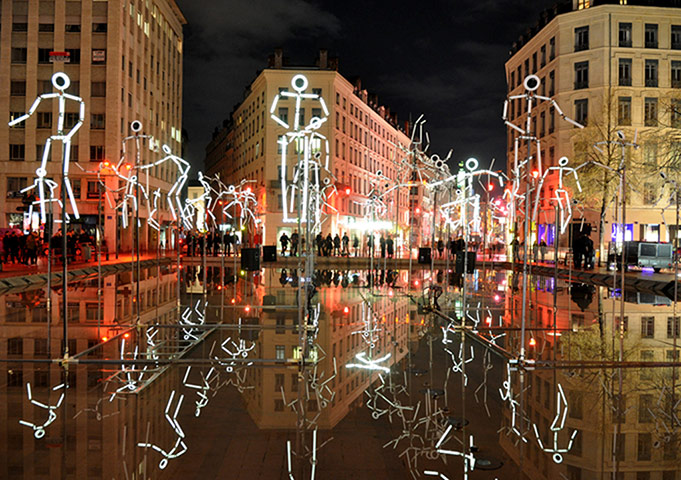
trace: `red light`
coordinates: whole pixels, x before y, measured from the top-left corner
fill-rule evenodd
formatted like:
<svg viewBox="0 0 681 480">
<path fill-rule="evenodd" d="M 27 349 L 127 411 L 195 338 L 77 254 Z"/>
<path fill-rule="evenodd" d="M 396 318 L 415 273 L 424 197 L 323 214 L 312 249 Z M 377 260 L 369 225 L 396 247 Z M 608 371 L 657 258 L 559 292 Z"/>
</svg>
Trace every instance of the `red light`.
<svg viewBox="0 0 681 480">
<path fill-rule="evenodd" d="M 123 336 L 125 337 L 123 338 L 127 338 L 126 339 L 130 337 L 130 334 L 129 333 L 125 333 Z"/>
<path fill-rule="evenodd" d="M 344 314 L 348 314 L 350 310 L 348 306 L 345 306 L 343 310 Z"/>
<path fill-rule="evenodd" d="M 500 297 L 497 293 L 494 297 L 495 302 L 499 302 L 500 301 Z"/>
<path fill-rule="evenodd" d="M 415 280 L 414 283 L 415 286 L 419 286 L 419 281 L 417 280 Z"/>
<path fill-rule="evenodd" d="M 250 312 L 250 308 L 251 310 L 250 306 L 247 305 L 244 309 L 246 313 Z"/>
<path fill-rule="evenodd" d="M 388 293 L 389 297 L 393 297 L 393 292 L 391 289 Z"/>
<path fill-rule="evenodd" d="M 532 173 L 532 175 L 535 179 L 538 178 L 539 175 L 539 171 L 537 170 L 533 170 Z"/>
<path fill-rule="evenodd" d="M 529 346 L 532 347 L 536 346 L 536 341 L 534 337 L 531 337 L 529 341 Z"/>
<path fill-rule="evenodd" d="M 345 192 L 346 195 L 350 195 L 351 191 L 350 187 L 346 187 Z"/>
<path fill-rule="evenodd" d="M 129 170 L 133 167 L 129 164 L 125 164 L 125 168 L 128 170 Z"/>
<path fill-rule="evenodd" d="M 420 213 L 420 209 L 418 206 L 415 210 L 415 213 L 418 214 Z"/>
<path fill-rule="evenodd" d="M 251 187 L 247 187 L 246 190 L 248 193 L 251 193 L 252 191 Z"/>
<path fill-rule="evenodd" d="M 104 167 L 108 168 L 110 165 L 109 161 L 104 161 L 103 164 Z"/>
<path fill-rule="evenodd" d="M 490 183 L 489 185 L 488 183 L 488 191 L 492 191 L 494 189 L 494 185 Z"/>
<path fill-rule="evenodd" d="M 235 304 L 235 298 L 232 298 L 231 301 L 232 304 Z"/>
<path fill-rule="evenodd" d="M 491 326 L 492 322 L 492 318 L 491 317 L 487 317 L 486 321 L 485 321 L 488 326 Z"/>
<path fill-rule="evenodd" d="M 104 342 L 108 341 L 108 337 L 106 336 L 102 336 L 104 337 L 101 337 L 102 342 Z"/>
<path fill-rule="evenodd" d="M 221 284 L 220 286 L 219 284 L 217 287 L 217 290 L 221 290 L 222 288 Z"/>
</svg>

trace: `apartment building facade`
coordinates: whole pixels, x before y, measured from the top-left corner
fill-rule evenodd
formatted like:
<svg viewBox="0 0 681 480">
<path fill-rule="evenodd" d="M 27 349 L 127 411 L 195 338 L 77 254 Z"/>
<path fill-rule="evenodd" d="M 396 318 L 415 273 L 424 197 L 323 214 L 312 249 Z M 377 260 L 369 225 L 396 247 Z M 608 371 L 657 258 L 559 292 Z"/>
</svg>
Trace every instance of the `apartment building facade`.
<svg viewBox="0 0 681 480">
<path fill-rule="evenodd" d="M 399 146 L 409 147 L 410 139 L 387 107 L 379 106 L 377 99 L 362 88 L 360 83 L 351 83 L 337 71 L 337 61 L 321 51 L 316 66 L 286 67 L 281 50 L 270 59 L 269 67 L 262 70 L 247 88 L 244 99 L 215 133 L 206 150 L 206 168 L 209 175 L 219 174 L 226 184 L 237 184 L 243 179 L 253 180 L 257 196 L 264 244 L 275 244 L 283 231 L 290 235 L 296 229 L 292 224 L 283 222 L 281 180 L 281 147 L 279 140 L 287 130 L 272 119 L 270 110 L 275 96 L 285 90 L 292 91 L 291 80 L 297 74 L 305 75 L 309 83 L 306 93 L 315 93 L 324 99 L 329 115 L 317 132 L 328 140 L 328 152 L 321 151 L 321 155 L 329 155 L 329 177 L 337 190 L 329 199 L 328 219 L 323 226 L 324 234 L 356 236 L 365 243 L 368 232 L 373 231 L 394 235 L 397 246 L 406 245 L 410 221 L 414 216 L 417 205 L 413 198 L 424 188 L 415 186 L 415 193 L 401 187 L 383 198 L 389 210 L 379 224 L 366 220 L 363 206 L 371 189 L 371 180 L 379 170 L 394 183 L 406 174 L 398 169 L 397 160 L 405 155 Z M 274 114 L 291 120 L 295 114 L 295 101 L 281 96 Z M 307 105 L 303 102 L 300 112 L 300 124 L 307 124 L 312 117 L 323 115 L 320 103 Z M 293 177 L 293 161 L 289 160 L 286 175 L 289 182 Z"/>
<path fill-rule="evenodd" d="M 73 219 L 69 228 L 95 233 L 99 210 L 109 250 L 129 250 L 132 242 L 132 230 L 122 230 L 119 213 L 113 207 L 121 200 L 120 193 L 113 193 L 113 201 L 103 201 L 96 174 L 104 178 L 109 190 L 116 191 L 124 184 L 107 165 L 116 165 L 121 160 L 123 139 L 133 134 L 129 126 L 135 119 L 142 123 L 142 134 L 154 137 L 152 142 L 144 142 L 140 154 L 140 164 L 148 164 L 161 157 L 159 145 L 167 144 L 175 154 L 181 155 L 183 26 L 186 22 L 174 0 L 138 0 L 130 1 L 14 0 L 2 3 L 0 14 L 0 116 L 8 121 L 25 114 L 39 95 L 55 92 L 50 78 L 57 72 L 64 72 L 70 77 L 71 85 L 65 92 L 82 97 L 85 104 L 85 120 L 72 141 L 70 176 L 81 219 Z M 7 200 L 0 209 L 0 228 L 41 229 L 36 217 L 28 218 L 19 191 L 32 184 L 48 137 L 56 133 L 58 110 L 57 101 L 42 101 L 35 115 L 10 129 L 6 122 L 0 123 L 0 162 L 0 195 Z M 166 242 L 172 219 L 164 198 L 159 204 L 157 219 L 162 226 L 160 234 L 142 222 L 141 239 L 142 249 Z M 149 169 L 149 191 L 159 190 L 165 195 L 175 180 L 176 168 L 168 163 Z M 47 168 L 47 176 L 60 183 L 62 151 L 60 142 L 54 142 Z M 65 128 L 71 128 L 78 120 L 78 105 L 66 103 Z M 136 152 L 129 142 L 126 147 L 127 161 L 134 169 Z M 50 52 L 65 52 L 68 60 L 52 62 Z M 148 216 L 148 203 L 142 199 L 139 213 L 142 220 Z M 59 218 L 59 208 L 55 207 L 55 218 Z"/>
<path fill-rule="evenodd" d="M 508 96 L 524 94 L 523 80 L 529 75 L 537 75 L 541 83 L 536 93 L 553 98 L 565 114 L 585 126 L 583 131 L 563 120 L 553 105 L 545 101 L 536 103 L 530 125 L 541 143 L 540 152 L 532 151 L 533 159 L 541 152 L 543 168 L 558 167 L 560 157 L 569 157 L 568 167 L 576 167 L 592 159 L 618 169 L 623 151 L 619 145 L 600 145 L 601 152 L 594 147 L 600 141 L 618 142 L 617 131 L 622 133 L 626 143 L 637 142 L 638 148 L 624 147 L 628 179 L 625 240 L 672 241 L 676 227 L 673 214 L 661 215 L 661 210 L 669 205 L 669 186 L 665 187 L 659 171 L 663 169 L 674 176 L 675 159 L 678 155 L 674 139 L 679 131 L 679 110 L 673 108 L 681 92 L 681 9 L 672 2 L 656 1 L 639 2 L 574 0 L 562 3 L 542 14 L 540 22 L 525 33 L 513 46 L 506 67 Z M 572 226 L 560 239 L 560 245 L 567 245 L 572 237 L 586 224 L 593 240 L 601 238 L 604 245 L 622 237 L 618 223 L 618 202 L 614 198 L 618 174 L 612 174 L 607 193 L 593 186 L 599 168 L 590 167 L 579 172 L 588 190 L 581 196 L 583 206 L 572 205 Z M 559 170 L 555 168 L 549 174 L 542 190 L 535 237 L 552 244 L 555 236 L 554 199 L 557 195 Z M 509 103 L 509 120 L 518 125 L 525 124 L 527 107 L 521 99 Z M 508 164 L 512 165 L 517 135 L 508 132 Z M 603 232 L 599 230 L 603 197 L 605 201 Z M 577 192 L 576 183 L 567 181 L 572 197 Z M 518 154 L 523 158 L 527 155 L 523 140 Z"/>
</svg>

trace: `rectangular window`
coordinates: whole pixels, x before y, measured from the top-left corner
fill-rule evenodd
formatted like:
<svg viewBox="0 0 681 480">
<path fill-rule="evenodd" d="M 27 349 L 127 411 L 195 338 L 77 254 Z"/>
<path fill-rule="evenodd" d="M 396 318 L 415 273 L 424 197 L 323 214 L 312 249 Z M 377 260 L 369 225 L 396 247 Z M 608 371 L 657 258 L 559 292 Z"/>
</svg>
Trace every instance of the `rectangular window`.
<svg viewBox="0 0 681 480">
<path fill-rule="evenodd" d="M 21 337 L 8 338 L 8 344 L 7 351 L 8 355 L 23 355 L 23 338 Z"/>
<path fill-rule="evenodd" d="M 38 112 L 37 115 L 37 128 L 51 128 L 52 126 L 52 112 Z"/>
<path fill-rule="evenodd" d="M 275 348 L 275 358 L 278 360 L 284 360 L 286 359 L 285 352 L 285 346 L 283 345 L 276 345 Z"/>
<path fill-rule="evenodd" d="M 671 99 L 671 126 L 674 128 L 681 128 L 681 99 Z"/>
<path fill-rule="evenodd" d="M 107 56 L 106 53 L 106 49 L 93 49 L 91 55 L 91 61 L 92 65 L 102 65 L 106 64 L 106 60 Z"/>
<path fill-rule="evenodd" d="M 80 49 L 66 49 L 65 51 L 70 54 L 69 55 L 69 63 L 72 64 L 80 64 L 81 58 L 81 53 Z"/>
<path fill-rule="evenodd" d="M 12 26 L 12 31 L 15 32 L 27 32 L 28 30 L 28 24 L 26 23 L 13 23 Z"/>
<path fill-rule="evenodd" d="M 641 318 L 641 338 L 654 338 L 655 316 L 645 316 Z M 644 203 L 651 204 L 655 202 L 656 198 L 656 193 L 654 184 L 650 183 L 644 183 Z"/>
<path fill-rule="evenodd" d="M 91 116 L 90 128 L 93 129 L 99 130 L 105 128 L 105 114 L 97 113 L 92 113 Z"/>
<path fill-rule="evenodd" d="M 544 67 L 546 64 L 546 45 L 542 45 L 541 49 L 540 50 L 540 67 Z"/>
<path fill-rule="evenodd" d="M 645 62 L 645 72 L 644 70 L 645 86 L 648 87 L 658 87 L 658 60 L 648 59 Z"/>
<path fill-rule="evenodd" d="M 90 161 L 94 161 L 99 162 L 103 161 L 105 158 L 105 150 L 104 146 L 98 145 L 91 145 L 90 148 Z"/>
<path fill-rule="evenodd" d="M 88 199 L 95 199 L 99 198 L 100 194 L 100 186 L 99 182 L 95 181 L 88 181 L 87 184 L 87 192 L 86 194 Z"/>
<path fill-rule="evenodd" d="M 632 101 L 631 97 L 618 97 L 618 125 L 625 126 L 631 126 L 631 109 Z"/>
<path fill-rule="evenodd" d="M 284 385 L 285 379 L 285 374 L 281 374 L 277 373 L 276 375 L 275 373 L 275 378 L 274 391 L 276 392 L 280 392 L 286 386 Z"/>
<path fill-rule="evenodd" d="M 524 62 L 524 77 L 527 77 L 530 73 L 530 62 L 528 57 Z"/>
<path fill-rule="evenodd" d="M 653 141 L 649 141 L 644 144 L 643 149 L 643 155 L 644 165 L 652 168 L 657 167 L 657 143 Z"/>
<path fill-rule="evenodd" d="M 620 58 L 618 62 L 618 68 L 619 86 L 632 86 L 632 59 L 628 58 Z"/>
<path fill-rule="evenodd" d="M 68 33 L 77 33 L 81 32 L 81 25 L 77 24 L 66 24 L 65 27 L 65 32 Z"/>
<path fill-rule="evenodd" d="M 632 47 L 632 23 L 619 23 L 619 47 Z"/>
<path fill-rule="evenodd" d="M 588 99 L 579 99 L 575 101 L 575 120 L 582 125 L 586 127 L 588 120 Z"/>
<path fill-rule="evenodd" d="M 671 25 L 671 49 L 681 50 L 681 25 Z"/>
<path fill-rule="evenodd" d="M 49 64 L 50 62 L 50 58 L 49 53 L 53 50 L 50 48 L 39 48 L 38 51 L 38 63 L 41 64 Z"/>
<path fill-rule="evenodd" d="M 11 62 L 15 64 L 25 64 L 27 59 L 27 48 L 11 48 Z"/>
<path fill-rule="evenodd" d="M 614 325 L 615 331 L 619 332 L 621 327 L 623 333 L 626 334 L 628 330 L 628 316 L 625 316 L 622 325 L 620 325 L 620 318 L 619 316 L 615 316 L 615 320 Z"/>
<path fill-rule="evenodd" d="M 23 161 L 25 158 L 25 144 L 9 144 L 9 157 L 10 161 Z"/>
<path fill-rule="evenodd" d="M 658 98 L 644 98 L 644 126 L 657 126 L 658 122 Z"/>
<path fill-rule="evenodd" d="M 582 62 L 576 62 L 574 65 L 574 89 L 579 89 L 588 88 L 589 80 L 589 64 L 587 60 Z"/>
<path fill-rule="evenodd" d="M 575 52 L 579 51 L 588 50 L 589 48 L 589 29 L 588 25 L 583 27 L 579 27 L 574 29 L 575 48 Z"/>
<path fill-rule="evenodd" d="M 680 338 L 680 317 L 672 318 L 674 317 L 667 317 L 667 338 Z"/>
<path fill-rule="evenodd" d="M 537 52 L 534 52 L 532 56 L 532 72 L 534 75 L 537 71 L 538 67 L 538 61 Z"/>
<path fill-rule="evenodd" d="M 12 121 L 24 115 L 24 112 L 10 112 L 10 121 Z M 24 129 L 25 127 L 25 122 L 21 122 L 10 128 L 20 129 Z"/>
<path fill-rule="evenodd" d="M 106 95 L 106 82 L 92 82 L 91 85 L 91 96 L 94 97 L 105 97 Z"/>
<path fill-rule="evenodd" d="M 645 24 L 644 31 L 644 44 L 645 48 L 658 48 L 658 24 Z"/>
<path fill-rule="evenodd" d="M 549 126 L 548 128 L 549 134 L 553 133 L 555 129 L 555 109 L 554 107 L 550 107 L 549 112 Z"/>
<path fill-rule="evenodd" d="M 555 57 L 555 37 L 552 37 L 549 42 L 549 61 L 553 60 Z"/>
<path fill-rule="evenodd" d="M 25 96 L 26 94 L 26 82 L 22 80 L 23 81 L 11 81 L 10 90 L 11 97 L 12 96 Z"/>
<path fill-rule="evenodd" d="M 651 460 L 652 440 L 652 435 L 649 433 L 638 433 L 638 440 L 637 457 L 638 461 L 647 461 Z"/>
<path fill-rule="evenodd" d="M 22 195 L 20 191 L 27 186 L 27 177 L 7 177 L 7 198 L 18 198 Z"/>
<path fill-rule="evenodd" d="M 550 73 L 549 71 L 549 91 L 548 95 L 552 97 L 555 93 L 555 71 L 551 71 Z"/>
<path fill-rule="evenodd" d="M 95 33 L 106 33 L 107 31 L 107 23 L 93 23 L 92 26 L 92 32 Z"/>
<path fill-rule="evenodd" d="M 79 113 L 70 112 L 66 112 L 65 115 L 64 120 L 64 124 L 65 128 L 71 128 L 75 126 L 79 120 L 80 118 Z"/>
<path fill-rule="evenodd" d="M 671 61 L 671 88 L 681 88 L 681 61 Z"/>
<path fill-rule="evenodd" d="M 612 436 L 613 440 L 613 448 L 612 448 L 615 459 L 619 461 L 623 461 L 625 457 L 625 449 L 626 443 L 625 445 L 626 434 L 620 433 L 621 434 L 616 434 Z"/>
</svg>

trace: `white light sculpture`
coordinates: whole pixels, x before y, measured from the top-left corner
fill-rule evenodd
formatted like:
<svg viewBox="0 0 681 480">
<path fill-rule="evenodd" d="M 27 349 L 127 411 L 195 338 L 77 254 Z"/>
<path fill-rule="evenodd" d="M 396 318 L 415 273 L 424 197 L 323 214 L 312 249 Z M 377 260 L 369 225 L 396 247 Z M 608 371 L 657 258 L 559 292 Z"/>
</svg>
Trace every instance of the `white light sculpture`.
<svg viewBox="0 0 681 480">
<path fill-rule="evenodd" d="M 186 325 L 191 327 L 189 328 L 182 328 L 183 336 L 184 340 L 195 342 L 199 341 L 199 336 L 202 330 L 198 328 L 190 328 L 194 326 L 202 326 L 205 322 L 205 313 L 207 305 L 206 303 L 202 309 L 201 306 L 201 300 L 197 300 L 196 304 L 192 309 L 191 305 L 185 308 L 181 316 L 180 325 Z M 192 320 L 192 316 L 196 316 L 197 321 Z"/>
<path fill-rule="evenodd" d="M 216 386 L 211 384 L 213 381 L 218 379 L 218 374 L 214 367 L 210 368 L 207 374 L 204 375 L 203 371 L 200 372 L 201 378 L 201 384 L 193 384 L 188 381 L 192 366 L 188 366 L 183 379 L 183 384 L 188 388 L 197 390 L 197 395 L 199 398 L 195 403 L 196 405 L 195 416 L 199 417 L 203 408 L 207 405 L 209 400 L 208 393 L 212 389 L 216 388 Z"/>
<path fill-rule="evenodd" d="M 79 411 L 74 415 L 74 419 L 78 417 L 81 413 L 89 412 L 93 413 L 97 421 L 101 421 L 102 419 L 116 415 L 120 413 L 120 411 L 115 412 L 107 414 L 102 414 L 102 405 L 105 399 L 104 396 L 97 401 L 94 408 L 86 408 Z"/>
<path fill-rule="evenodd" d="M 165 155 L 164 157 L 151 164 L 145 165 L 140 168 L 147 170 L 153 167 L 162 165 L 169 162 L 173 164 L 177 170 L 177 177 L 167 194 L 167 203 L 174 221 L 178 221 L 178 215 L 186 228 L 192 228 L 192 224 L 186 213 L 181 201 L 180 197 L 185 184 L 186 184 L 191 166 L 187 161 L 180 157 L 173 154 L 171 149 L 167 144 L 163 144 L 162 150 Z"/>
<path fill-rule="evenodd" d="M 509 192 L 509 202 L 511 221 L 516 218 L 517 206 L 526 200 L 525 193 L 521 193 L 521 181 L 531 174 L 529 162 L 533 159 L 529 151 L 530 145 L 534 145 L 536 153 L 536 163 L 538 176 L 542 177 L 544 173 L 541 155 L 541 142 L 536 133 L 532 131 L 533 106 L 539 102 L 548 102 L 558 115 L 565 121 L 578 128 L 584 128 L 582 125 L 566 116 L 554 99 L 544 96 L 535 94 L 541 84 L 540 78 L 535 75 L 529 75 L 523 80 L 523 85 L 526 91 L 524 94 L 510 96 L 505 100 L 502 117 L 506 125 L 514 131 L 514 160 L 510 174 L 512 178 L 512 186 Z M 512 123 L 508 115 L 509 103 L 518 100 L 526 100 L 526 114 L 525 125 L 521 127 Z M 522 140 L 527 141 L 528 151 L 525 159 L 519 160 L 519 145 Z"/>
<path fill-rule="evenodd" d="M 26 383 L 28 400 L 34 405 L 40 408 L 47 410 L 48 416 L 47 420 L 42 424 L 38 425 L 24 420 L 19 420 L 19 424 L 33 428 L 35 438 L 41 439 L 45 434 L 45 429 L 56 420 L 57 416 L 56 411 L 61 405 L 64 399 L 65 395 L 64 391 L 62 391 L 55 405 L 51 405 L 40 402 L 34 399 L 32 393 L 30 382 Z M 65 387 L 65 384 L 60 384 L 52 388 L 52 391 L 56 391 Z"/>
<path fill-rule="evenodd" d="M 110 378 L 122 382 L 122 385 L 111 394 L 109 401 L 112 402 L 118 393 L 127 393 L 134 392 L 142 382 L 147 372 L 148 366 L 146 365 L 141 369 L 135 369 L 134 365 L 129 366 L 124 362 L 126 354 L 125 353 L 125 338 L 121 338 L 120 357 L 122 361 L 120 370 Z M 133 351 L 132 358 L 133 361 L 137 360 L 139 356 L 139 347 L 136 345 Z"/>
<path fill-rule="evenodd" d="M 361 303 L 361 319 L 363 324 L 363 328 L 359 330 L 351 332 L 351 336 L 357 334 L 361 335 L 366 344 L 372 349 L 375 348 L 380 339 L 378 332 L 382 331 L 382 329 L 378 327 L 378 321 L 374 316 L 372 309 L 369 307 L 367 301 Z"/>
<path fill-rule="evenodd" d="M 313 230 L 320 229 L 322 205 L 325 201 L 322 190 L 324 185 L 321 176 L 324 170 L 330 177 L 329 166 L 329 143 L 327 138 L 318 132 L 328 118 L 329 112 L 324 99 L 316 93 L 304 93 L 310 83 L 303 74 L 293 76 L 291 83 L 293 91 L 284 90 L 275 96 L 270 109 L 270 116 L 279 125 L 288 130 L 278 140 L 281 151 L 281 174 L 283 217 L 283 222 L 297 222 L 299 216 L 302 223 L 310 222 L 314 225 Z M 280 101 L 295 100 L 295 111 L 292 125 L 287 118 L 280 117 L 278 109 Z M 306 105 L 318 104 L 322 117 L 312 117 L 306 126 L 302 121 L 301 109 L 304 101 Z M 295 153 L 299 154 L 294 165 L 293 181 L 288 185 L 288 158 L 291 154 L 290 145 L 295 145 Z M 300 195 L 301 209 L 295 215 L 297 195 Z"/>
<path fill-rule="evenodd" d="M 177 436 L 177 438 L 172 448 L 168 452 L 155 444 L 147 443 L 138 443 L 137 446 L 143 448 L 151 448 L 160 453 L 163 457 L 159 463 L 159 468 L 164 470 L 167 466 L 169 461 L 182 455 L 187 451 L 187 447 L 184 441 L 185 435 L 177 419 L 178 414 L 185 395 L 180 395 L 175 409 L 171 417 L 169 413 L 176 392 L 173 390 L 170 395 L 164 414 L 167 421 Z"/>
<path fill-rule="evenodd" d="M 578 190 L 582 191 L 576 169 L 568 166 L 568 157 L 560 157 L 558 167 L 549 167 L 544 173 L 539 183 L 534 204 L 533 215 L 533 221 L 536 221 L 538 207 L 540 200 L 541 191 L 546 177 L 553 171 L 558 171 L 558 187 L 554 192 L 554 199 L 559 208 L 560 214 L 560 221 L 559 223 L 561 235 L 565 232 L 572 218 L 572 211 L 570 193 L 564 186 L 564 176 L 572 174 L 574 176 Z"/>
<path fill-rule="evenodd" d="M 403 406 L 394 393 L 392 401 L 382 392 L 386 388 L 386 384 L 383 375 L 379 374 L 380 386 L 375 388 L 371 394 L 368 389 L 365 392 L 369 398 L 366 403 L 367 408 L 371 411 L 372 418 L 376 420 L 387 413 L 389 421 L 391 424 L 393 413 L 402 419 L 404 416 L 404 411 L 410 411 L 414 408 L 410 406 Z M 384 401 L 388 406 L 383 408 L 379 406 L 379 400 Z M 402 386 L 404 388 L 403 393 L 406 393 L 406 387 Z"/>
<path fill-rule="evenodd" d="M 387 360 L 391 357 L 391 353 L 386 354 L 382 357 L 375 359 L 368 359 L 365 352 L 357 353 L 355 357 L 360 363 L 350 363 L 346 364 L 346 368 L 355 368 L 364 369 L 372 371 L 382 371 L 386 373 L 390 373 L 390 369 L 387 367 L 378 364 Z"/>
<path fill-rule="evenodd" d="M 141 134 L 143 126 L 139 120 L 133 120 L 130 125 L 133 134 L 122 139 L 122 152 L 120 160 L 116 165 L 111 167 L 114 173 L 123 183 L 121 188 L 110 190 L 105 181 L 99 174 L 99 181 L 105 188 L 111 204 L 110 193 L 120 193 L 121 199 L 116 208 L 121 211 L 121 224 L 123 228 L 128 228 L 128 215 L 135 215 L 138 211 L 141 199 L 138 195 L 147 200 L 148 205 L 149 180 L 147 175 L 145 186 L 140 183 L 142 142 L 148 140 L 149 150 L 154 150 L 154 141 L 152 136 Z M 135 150 L 135 156 L 134 165 L 128 160 L 129 152 L 128 143 L 133 143 Z M 137 227 L 142 226 L 138 223 Z"/>
<path fill-rule="evenodd" d="M 439 448 L 444 442 L 452 427 L 450 424 L 447 429 L 436 445 L 437 452 L 441 454 L 455 456 L 461 456 L 464 460 L 464 471 L 463 480 L 468 480 L 470 472 L 474 471 L 476 463 L 476 459 L 473 451 L 475 448 L 473 435 L 469 435 L 469 440 L 468 453 L 461 451 L 451 450 Z"/>
<path fill-rule="evenodd" d="M 462 373 L 464 377 L 464 385 L 467 386 L 468 381 L 468 377 L 464 370 L 464 365 L 472 362 L 475 358 L 473 346 L 469 346 L 470 351 L 470 355 L 467 359 L 464 356 L 465 351 L 463 342 L 459 344 L 459 348 L 458 356 L 453 352 L 447 348 L 443 349 L 449 354 L 453 364 L 451 370 L 455 373 Z"/>
<path fill-rule="evenodd" d="M 511 370 L 510 363 L 507 363 L 507 368 L 506 379 L 502 383 L 503 389 L 499 388 L 500 396 L 503 402 L 508 402 L 511 413 L 511 424 L 508 428 L 508 431 L 517 435 L 523 442 L 528 443 L 524 432 L 519 431 L 518 423 L 518 419 L 524 419 L 520 410 L 520 404 L 516 399 L 516 395 L 513 393 L 511 375 Z"/>
<path fill-rule="evenodd" d="M 534 432 L 539 446 L 544 452 L 553 454 L 553 461 L 558 464 L 562 463 L 563 459 L 562 454 L 569 452 L 573 445 L 579 430 L 574 430 L 570 436 L 567 446 L 563 448 L 558 447 L 559 442 L 558 437 L 560 432 L 564 429 L 568 412 L 568 404 L 560 382 L 558 385 L 556 407 L 556 414 L 550 427 L 553 437 L 552 446 L 545 446 L 538 431 L 536 423 L 533 423 Z"/>
<path fill-rule="evenodd" d="M 85 104 L 81 97 L 65 93 L 70 85 L 70 78 L 64 72 L 58 72 L 51 77 L 52 84 L 59 92 L 39 95 L 34 102 L 27 113 L 9 122 L 9 126 L 13 127 L 35 114 L 42 100 L 58 99 L 58 110 L 57 133 L 47 138 L 43 151 L 40 167 L 36 171 L 37 177 L 32 185 L 22 190 L 23 193 L 37 188 L 38 200 L 33 203 L 40 205 L 40 213 L 41 223 L 46 223 L 46 203 L 58 201 L 54 197 L 54 192 L 57 186 L 55 182 L 47 178 L 47 163 L 50 156 L 52 143 L 59 140 L 62 144 L 62 169 L 63 181 L 73 214 L 76 219 L 80 218 L 69 177 L 69 172 L 71 148 L 71 140 L 81 127 L 85 118 Z M 66 132 L 65 127 L 66 101 L 76 102 L 79 106 L 77 122 Z M 49 196 L 45 188 L 49 189 Z"/>
</svg>

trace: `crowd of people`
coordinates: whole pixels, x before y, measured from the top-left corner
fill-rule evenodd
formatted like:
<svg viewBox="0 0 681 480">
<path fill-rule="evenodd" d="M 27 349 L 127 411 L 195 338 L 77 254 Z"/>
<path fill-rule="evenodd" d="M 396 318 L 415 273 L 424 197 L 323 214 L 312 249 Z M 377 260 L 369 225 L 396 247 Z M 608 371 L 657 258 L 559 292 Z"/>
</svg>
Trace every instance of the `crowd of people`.
<svg viewBox="0 0 681 480">
<path fill-rule="evenodd" d="M 0 239 L 0 258 L 3 264 L 13 264 L 36 265 L 39 257 L 46 257 L 48 250 L 48 245 L 41 234 L 36 231 L 24 233 L 16 229 L 12 229 L 3 233 Z M 94 249 L 95 238 L 84 230 L 68 230 L 67 235 L 67 254 L 72 261 L 77 257 L 86 261 L 91 258 L 90 252 Z M 62 232 L 60 228 L 50 239 L 49 245 L 52 249 L 55 260 L 59 260 L 63 244 Z M 102 250 L 106 250 L 106 242 L 102 243 Z"/>
<path fill-rule="evenodd" d="M 191 231 L 184 234 L 183 241 L 186 247 L 185 251 L 188 256 L 202 256 L 205 244 L 206 255 L 211 256 L 218 256 L 222 254 L 229 256 L 233 254 L 238 254 L 237 248 L 241 246 L 241 241 L 238 235 L 228 232 L 222 233 L 209 231 L 211 232 L 202 233 L 195 231 Z"/>
<path fill-rule="evenodd" d="M 313 249 L 314 247 L 318 256 L 329 257 L 349 257 L 353 256 L 358 257 L 361 253 L 366 256 L 370 256 L 372 252 L 377 255 L 380 253 L 381 258 L 393 258 L 395 253 L 395 243 L 393 239 L 390 235 L 380 235 L 378 244 L 380 249 L 376 251 L 375 239 L 373 235 L 369 235 L 363 249 L 360 248 L 360 240 L 354 233 L 351 239 L 346 232 L 341 237 L 337 232 L 334 237 L 330 233 L 325 236 L 319 232 L 315 237 Z M 300 236 L 296 230 L 290 236 L 284 231 L 279 238 L 282 256 L 299 256 L 299 247 L 301 252 L 306 252 L 305 238 Z"/>
</svg>

